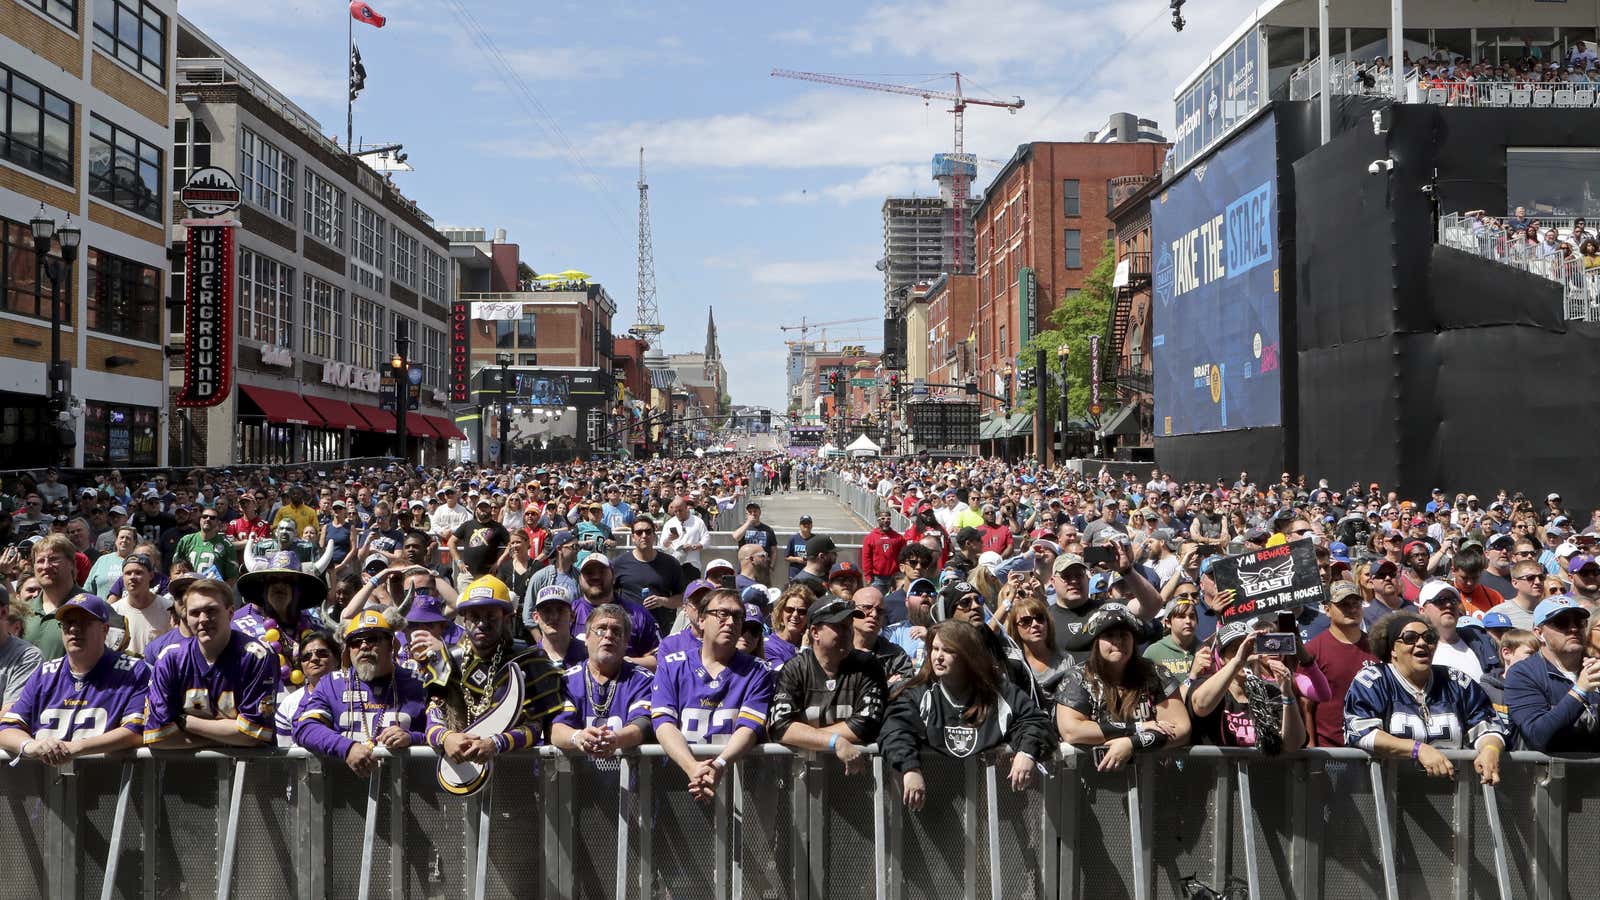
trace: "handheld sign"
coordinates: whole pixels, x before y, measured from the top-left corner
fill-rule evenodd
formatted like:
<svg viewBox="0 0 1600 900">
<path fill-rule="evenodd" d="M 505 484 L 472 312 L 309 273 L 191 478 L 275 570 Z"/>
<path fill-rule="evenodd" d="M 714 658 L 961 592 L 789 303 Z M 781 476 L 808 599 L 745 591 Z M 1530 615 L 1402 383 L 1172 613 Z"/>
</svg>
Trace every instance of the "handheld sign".
<svg viewBox="0 0 1600 900">
<path fill-rule="evenodd" d="M 1310 538 L 1302 538 L 1273 547 L 1237 556 L 1226 557 L 1211 565 L 1210 573 L 1219 591 L 1234 590 L 1235 600 L 1221 612 L 1222 621 L 1228 621 L 1284 611 L 1296 611 L 1305 603 L 1322 603 L 1327 594 L 1319 574 L 1314 546 Z"/>
</svg>

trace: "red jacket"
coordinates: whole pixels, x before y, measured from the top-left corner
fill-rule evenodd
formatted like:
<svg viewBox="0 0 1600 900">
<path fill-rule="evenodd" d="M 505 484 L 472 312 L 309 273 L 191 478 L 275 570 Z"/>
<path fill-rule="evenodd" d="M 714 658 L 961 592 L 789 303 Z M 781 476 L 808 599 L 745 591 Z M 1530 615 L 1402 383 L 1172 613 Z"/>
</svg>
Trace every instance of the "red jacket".
<svg viewBox="0 0 1600 900">
<path fill-rule="evenodd" d="M 892 530 L 874 529 L 863 537 L 861 554 L 862 570 L 867 577 L 893 577 L 899 569 L 898 556 L 907 542 L 907 538 Z"/>
</svg>

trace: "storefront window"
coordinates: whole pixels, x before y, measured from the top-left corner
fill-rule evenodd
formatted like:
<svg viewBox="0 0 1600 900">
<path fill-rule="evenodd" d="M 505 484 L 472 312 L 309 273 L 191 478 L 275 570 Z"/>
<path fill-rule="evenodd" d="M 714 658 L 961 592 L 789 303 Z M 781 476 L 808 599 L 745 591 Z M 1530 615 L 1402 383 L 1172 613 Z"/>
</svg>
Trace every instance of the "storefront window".
<svg viewBox="0 0 1600 900">
<path fill-rule="evenodd" d="M 85 405 L 84 446 L 84 466 L 153 466 L 157 464 L 157 435 L 158 411 L 151 407 L 111 404 L 98 401 L 87 401 Z"/>
<path fill-rule="evenodd" d="M 293 426 L 267 423 L 263 418 L 240 417 L 236 438 L 236 458 L 240 463 L 255 464 L 286 464 L 294 461 Z"/>
<path fill-rule="evenodd" d="M 343 431 L 306 427 L 301 429 L 300 448 L 300 461 L 311 462 L 328 461 L 343 458 Z"/>
</svg>

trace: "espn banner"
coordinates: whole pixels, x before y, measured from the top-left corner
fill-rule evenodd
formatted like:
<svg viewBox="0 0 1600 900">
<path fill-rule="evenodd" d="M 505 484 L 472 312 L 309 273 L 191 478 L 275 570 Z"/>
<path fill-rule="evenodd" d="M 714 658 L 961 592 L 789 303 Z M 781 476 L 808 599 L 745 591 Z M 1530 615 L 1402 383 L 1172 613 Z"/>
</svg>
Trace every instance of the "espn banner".
<svg viewBox="0 0 1600 900">
<path fill-rule="evenodd" d="M 451 401 L 454 405 L 471 403 L 470 376 L 470 330 L 471 316 L 468 302 L 456 301 L 451 304 L 450 331 L 451 341 L 450 345 Z"/>
<path fill-rule="evenodd" d="M 205 225 L 194 224 L 187 227 L 185 283 L 185 343 L 184 384 L 174 403 L 181 407 L 210 407 L 221 403 L 230 393 L 233 364 L 234 234 L 232 227 L 217 224 Z"/>
<path fill-rule="evenodd" d="M 1213 564 L 1209 571 L 1219 591 L 1234 590 L 1236 599 L 1221 612 L 1221 618 L 1226 621 L 1285 611 L 1296 611 L 1305 603 L 1321 604 L 1326 595 L 1319 573 L 1314 546 L 1310 538 L 1302 538 L 1281 545 L 1238 556 L 1224 557 Z"/>
</svg>

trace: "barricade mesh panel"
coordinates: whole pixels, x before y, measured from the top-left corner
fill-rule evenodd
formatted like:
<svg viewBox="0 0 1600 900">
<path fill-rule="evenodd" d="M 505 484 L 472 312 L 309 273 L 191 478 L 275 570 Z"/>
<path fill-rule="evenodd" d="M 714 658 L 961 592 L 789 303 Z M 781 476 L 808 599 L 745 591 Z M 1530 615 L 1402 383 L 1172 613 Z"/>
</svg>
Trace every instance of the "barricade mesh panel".
<svg viewBox="0 0 1600 900">
<path fill-rule="evenodd" d="M 49 770 L 41 765 L 29 762 L 14 767 L 0 764 L 0 860 L 4 861 L 5 877 L 0 878 L 0 897 L 4 900 L 35 900 L 42 896 L 51 896 L 48 876 L 52 867 L 47 865 L 48 845 L 47 831 L 49 818 L 46 793 Z"/>
<path fill-rule="evenodd" d="M 360 882 L 369 779 L 357 776 L 339 761 L 324 760 L 326 801 L 323 831 L 324 883 L 327 897 L 357 896 Z M 390 878 L 391 850 L 389 837 L 394 803 L 386 790 L 379 798 L 371 873 L 371 897 L 389 896 L 394 893 Z M 388 772 L 376 776 L 388 781 Z"/>
<path fill-rule="evenodd" d="M 1218 766 L 1227 765 L 1214 760 L 1158 758 L 1152 760 L 1150 784 L 1153 795 L 1150 842 L 1152 849 L 1152 893 L 1158 900 L 1185 900 L 1180 884 L 1184 877 L 1195 876 L 1208 884 L 1220 887 L 1218 873 L 1211 872 L 1215 833 L 1213 813 Z"/>
<path fill-rule="evenodd" d="M 1033 786 L 1022 792 L 1012 791 L 1007 779 L 1012 759 L 1008 754 L 996 764 L 998 855 L 1001 877 L 1002 897 L 1006 900 L 1037 900 L 1046 896 L 1042 878 L 1043 853 L 1042 834 L 1044 795 L 1041 779 L 1036 778 Z M 979 895 L 987 894 L 989 882 L 989 857 L 987 818 L 987 790 L 984 786 L 979 805 Z M 980 769 L 979 786 L 986 784 Z M 1046 766 L 1054 776 L 1055 765 Z"/>
<path fill-rule="evenodd" d="M 1292 898 L 1290 854 L 1294 820 L 1291 814 L 1292 768 L 1287 764 L 1270 763 L 1250 767 L 1251 796 L 1255 814 L 1255 841 L 1258 875 L 1257 894 L 1262 897 Z M 1228 874 L 1231 878 L 1244 879 L 1247 872 L 1242 816 L 1234 815 L 1232 819 L 1232 832 Z"/>
<path fill-rule="evenodd" d="M 120 763 L 78 766 L 77 785 L 79 809 L 78 828 L 78 864 L 80 875 L 80 897 L 99 898 L 103 888 L 123 767 Z M 143 830 L 143 795 L 136 768 L 126 816 L 116 878 L 116 897 L 141 897 L 143 888 L 143 858 L 140 847 Z"/>
<path fill-rule="evenodd" d="M 299 867 L 307 863 L 300 852 L 305 840 L 301 832 L 306 826 L 296 813 L 296 773 L 303 770 L 303 764 L 284 760 L 251 761 L 246 767 L 245 786 L 238 829 L 238 851 L 235 856 L 232 896 L 237 900 L 293 900 L 300 897 Z M 358 831 L 353 858 L 359 863 L 360 840 Z"/>
<path fill-rule="evenodd" d="M 1507 900 L 1528 900 L 1534 875 L 1535 833 L 1532 797 L 1537 769 L 1530 765 L 1502 764 L 1501 781 L 1496 790 L 1497 804 L 1503 829 L 1504 851 L 1509 872 L 1512 895 Z M 1501 900 L 1496 879 L 1492 835 L 1481 789 L 1475 787 L 1472 808 L 1472 856 L 1468 871 L 1469 896 L 1477 900 Z"/>
<path fill-rule="evenodd" d="M 1310 809 L 1310 832 L 1319 841 L 1322 865 L 1321 879 L 1322 897 L 1326 900 L 1363 900 L 1384 894 L 1384 879 L 1379 861 L 1381 857 L 1368 764 L 1364 762 L 1327 761 L 1319 775 L 1314 765 L 1311 778 L 1322 780 L 1316 791 L 1324 800 Z"/>
<path fill-rule="evenodd" d="M 405 764 L 404 820 L 401 824 L 405 894 L 409 898 L 465 898 L 470 888 L 467 876 L 468 862 L 475 850 L 467 840 L 466 820 L 471 813 L 471 802 L 448 794 L 439 787 L 436 776 L 436 761 L 428 758 L 409 758 Z M 527 822 L 522 830 L 534 828 L 536 823 Z"/>
<path fill-rule="evenodd" d="M 1569 897 L 1594 896 L 1600 877 L 1600 857 L 1595 852 L 1594 832 L 1596 817 L 1600 809 L 1600 772 L 1591 766 L 1571 765 L 1565 767 L 1565 791 L 1564 816 L 1566 841 L 1564 875 Z M 1555 891 L 1560 892 L 1563 881 L 1559 872 L 1552 879 Z"/>
<path fill-rule="evenodd" d="M 543 842 L 543 797 L 541 781 L 541 765 L 548 765 L 531 754 L 509 754 L 496 759 L 492 779 L 492 808 L 486 896 L 495 899 L 533 900 L 541 895 L 544 875 Z"/>
<path fill-rule="evenodd" d="M 967 874 L 964 870 L 966 847 L 971 837 L 964 824 L 963 813 L 966 781 L 964 762 L 930 752 L 921 756 L 922 771 L 926 785 L 926 801 L 920 813 L 902 809 L 900 873 L 904 884 L 902 895 L 906 898 L 957 897 L 962 895 Z M 899 780 L 891 778 L 892 796 L 900 796 Z"/>
<path fill-rule="evenodd" d="M 1455 781 L 1429 777 L 1414 764 L 1401 763 L 1393 769 L 1395 783 L 1390 795 L 1397 801 L 1396 830 L 1397 875 L 1401 894 L 1408 898 L 1450 898 L 1454 896 L 1455 878 Z M 1470 764 L 1457 761 L 1457 778 L 1466 777 L 1476 783 L 1478 778 Z"/>
<path fill-rule="evenodd" d="M 653 766 L 652 784 L 653 810 L 647 811 L 652 831 L 652 863 L 657 881 L 656 896 L 662 896 L 708 898 L 714 896 L 714 871 L 716 864 L 714 818 L 711 805 L 698 802 L 689 795 L 687 778 L 674 762 L 662 758 L 641 759 L 641 764 Z"/>
<path fill-rule="evenodd" d="M 149 862 L 159 874 L 156 883 L 157 897 L 186 898 L 209 895 L 215 896 L 221 842 L 219 838 L 219 811 L 223 812 L 228 799 L 220 794 L 222 769 L 216 760 L 185 760 L 164 758 L 159 763 L 157 788 L 159 815 L 153 840 L 147 843 Z"/>
<path fill-rule="evenodd" d="M 793 792 L 800 789 L 794 774 L 805 762 L 798 758 L 749 756 L 739 764 L 744 795 L 742 817 L 735 820 L 745 900 L 791 900 L 795 897 L 794 866 Z M 829 883 L 820 896 L 844 898 L 870 895 L 873 880 L 872 775 L 845 778 L 836 763 L 829 759 L 831 777 L 826 789 L 833 791 L 824 831 L 829 865 L 823 868 Z M 864 840 L 856 830 L 861 815 L 866 817 Z"/>
<path fill-rule="evenodd" d="M 1132 774 L 1128 768 L 1118 772 L 1103 773 L 1096 771 L 1087 759 L 1080 759 L 1077 769 L 1078 812 L 1076 849 L 1079 877 L 1078 895 L 1084 897 L 1131 897 L 1135 893 L 1131 853 L 1131 836 L 1127 805 L 1127 792 Z"/>
<path fill-rule="evenodd" d="M 637 851 L 637 784 L 623 786 L 618 766 L 611 760 L 603 770 L 585 758 L 574 758 L 571 776 L 571 796 L 573 800 L 573 896 L 579 900 L 609 900 L 616 895 L 617 845 L 617 820 L 619 804 L 629 816 L 629 870 L 637 870 L 632 860 Z M 629 878 L 629 897 L 637 896 L 637 878 Z"/>
</svg>

